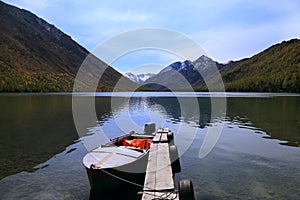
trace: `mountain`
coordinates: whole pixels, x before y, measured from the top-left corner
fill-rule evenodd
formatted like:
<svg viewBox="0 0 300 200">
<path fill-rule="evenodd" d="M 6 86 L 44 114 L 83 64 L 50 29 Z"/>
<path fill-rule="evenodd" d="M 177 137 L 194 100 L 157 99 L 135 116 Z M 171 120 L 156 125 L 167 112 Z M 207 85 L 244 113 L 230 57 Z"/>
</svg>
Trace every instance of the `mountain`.
<svg viewBox="0 0 300 200">
<path fill-rule="evenodd" d="M 146 86 L 155 90 L 163 90 L 186 91 L 191 91 L 200 88 L 205 87 L 205 83 L 204 78 L 210 78 L 212 71 L 211 73 L 212 66 L 216 67 L 220 69 L 224 67 L 224 65 L 214 61 L 212 59 L 202 55 L 197 60 L 193 61 L 187 60 L 182 62 L 178 61 L 171 64 L 162 70 L 156 75 L 147 80 L 145 83 Z"/>
<path fill-rule="evenodd" d="M 156 74 L 152 73 L 140 74 L 136 75 L 130 72 L 128 72 L 123 75 L 131 80 L 131 81 L 141 84 L 143 83 L 150 78 Z"/>
<path fill-rule="evenodd" d="M 300 93 L 300 39 L 293 39 L 274 45 L 258 54 L 254 55 L 253 57 L 234 62 L 231 62 L 224 67 L 221 72 L 227 91 L 236 91 L 259 92 L 289 92 Z"/>
<path fill-rule="evenodd" d="M 28 11 L 14 7 L 0 1 L 0 92 L 61 92 L 72 91 L 76 75 L 84 60 L 88 67 L 84 69 L 84 80 L 80 82 L 80 88 L 88 91 L 89 85 L 97 85 L 97 91 L 110 91 L 114 89 L 120 91 L 132 90 L 133 87 L 141 90 L 207 91 L 207 83 L 215 85 L 217 92 L 219 87 L 218 74 L 211 71 L 211 65 L 215 66 L 220 70 L 226 91 L 253 92 L 300 92 L 300 39 L 294 39 L 277 44 L 251 57 L 225 64 L 219 63 L 205 56 L 200 57 L 194 61 L 176 62 L 168 66 L 156 75 L 143 82 L 143 86 L 136 84 L 91 54 L 67 35 L 52 25 Z M 142 81 L 146 79 L 146 75 L 138 77 Z M 98 74 L 103 74 L 98 82 Z"/>
<path fill-rule="evenodd" d="M 85 58 L 90 55 L 88 60 L 90 69 L 92 69 L 90 76 L 96 77 L 99 72 L 103 73 L 98 86 L 98 91 L 111 91 L 122 76 L 119 72 L 108 66 L 100 60 L 93 56 L 84 48 L 77 43 L 70 37 L 52 25 L 28 11 L 12 6 L 0 1 L 0 72 L 0 92 L 61 92 L 72 91 L 75 78 L 78 70 Z M 132 82 L 124 78 L 125 83 L 119 90 L 126 90 L 134 85 Z M 87 88 L 90 82 L 82 82 L 81 85 Z"/>
<path fill-rule="evenodd" d="M 282 43 L 274 45 L 250 58 L 243 59 L 239 61 L 232 61 L 226 64 L 221 64 L 203 55 L 193 62 L 188 60 L 181 62 L 174 62 L 146 81 L 145 85 L 153 90 L 191 91 L 207 91 L 207 83 L 214 85 L 217 92 L 219 87 L 218 74 L 211 70 L 211 66 L 217 67 L 222 77 L 226 91 L 247 92 L 289 92 L 300 93 L 300 39 L 293 39 L 288 41 L 283 41 Z"/>
</svg>

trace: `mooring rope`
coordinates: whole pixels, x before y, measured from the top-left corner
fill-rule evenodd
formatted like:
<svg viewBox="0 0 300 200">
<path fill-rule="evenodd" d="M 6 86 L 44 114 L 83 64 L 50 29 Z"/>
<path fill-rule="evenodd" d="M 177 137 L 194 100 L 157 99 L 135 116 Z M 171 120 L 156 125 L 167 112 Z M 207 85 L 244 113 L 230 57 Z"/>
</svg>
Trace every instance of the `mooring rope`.
<svg viewBox="0 0 300 200">
<path fill-rule="evenodd" d="M 120 180 L 136 186 L 143 188 L 144 186 L 140 184 L 130 181 L 118 176 L 111 173 L 103 169 L 99 168 L 96 169 L 99 169 L 103 172 Z"/>
<path fill-rule="evenodd" d="M 156 195 L 152 192 L 142 191 L 149 195 L 153 196 L 155 197 L 151 200 L 173 200 L 177 198 L 177 194 L 176 191 L 170 192 L 166 193 L 168 194 Z M 149 190 L 154 190 L 153 188 L 145 187 L 143 187 L 145 186 L 128 180 L 113 174 L 103 169 L 99 168 L 96 169 L 100 169 L 103 172 L 113 177 L 125 182 L 142 188 L 143 189 L 145 188 Z M 173 194 L 175 194 L 175 197 L 168 198 Z M 157 192 L 159 192 L 158 190 Z M 164 196 L 166 197 L 163 197 Z"/>
</svg>

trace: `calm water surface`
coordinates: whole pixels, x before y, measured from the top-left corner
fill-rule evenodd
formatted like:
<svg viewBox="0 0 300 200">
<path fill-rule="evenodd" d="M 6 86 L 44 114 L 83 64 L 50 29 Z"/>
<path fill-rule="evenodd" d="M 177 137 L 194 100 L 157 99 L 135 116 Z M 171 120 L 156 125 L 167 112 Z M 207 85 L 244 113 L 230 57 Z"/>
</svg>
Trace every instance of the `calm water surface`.
<svg viewBox="0 0 300 200">
<path fill-rule="evenodd" d="M 136 127 L 135 131 L 141 131 L 144 124 L 152 120 L 156 122 L 158 126 L 169 127 L 176 134 L 175 141 L 180 151 L 181 157 L 182 172 L 176 175 L 176 183 L 182 179 L 189 179 L 193 181 L 197 199 L 300 199 L 300 95 L 283 95 L 243 93 L 227 93 L 227 112 L 225 117 L 211 119 L 211 99 L 208 93 L 199 93 L 197 99 L 199 103 L 200 113 L 195 112 L 195 108 L 187 107 L 183 109 L 178 99 L 169 93 L 135 93 L 128 102 L 122 93 L 113 99 L 116 104 L 111 107 L 111 93 L 98 93 L 95 102 L 97 121 L 91 121 L 85 124 L 84 135 L 78 136 L 73 120 L 72 111 L 72 98 L 70 94 L 44 94 L 40 95 L 32 94 L 7 95 L 1 94 L 0 100 L 0 199 L 89 199 L 89 186 L 87 177 L 81 161 L 88 148 L 96 147 L 105 141 L 100 136 L 105 134 L 107 138 L 118 136 L 132 127 L 119 128 L 127 124 L 129 119 Z M 205 158 L 199 159 L 199 151 L 208 130 L 213 126 L 223 126 L 219 140 L 211 152 Z M 180 97 L 187 106 L 191 100 L 191 94 L 181 92 Z M 194 138 L 188 149 L 184 148 L 190 140 L 191 132 L 195 133 Z M 135 190 L 125 198 L 135 199 Z M 82 98 L 88 98 L 86 93 Z"/>
</svg>

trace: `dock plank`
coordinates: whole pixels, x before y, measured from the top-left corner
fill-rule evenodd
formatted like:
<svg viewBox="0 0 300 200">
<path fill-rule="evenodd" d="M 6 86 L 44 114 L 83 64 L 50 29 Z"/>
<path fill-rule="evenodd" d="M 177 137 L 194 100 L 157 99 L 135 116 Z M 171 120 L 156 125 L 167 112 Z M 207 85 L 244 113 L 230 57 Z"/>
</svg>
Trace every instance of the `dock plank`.
<svg viewBox="0 0 300 200">
<path fill-rule="evenodd" d="M 157 199 L 174 200 L 179 200 L 179 198 L 176 192 L 144 192 L 142 199 L 143 200 L 150 200 Z"/>
<path fill-rule="evenodd" d="M 152 142 L 155 143 L 156 143 L 160 142 L 161 138 L 162 133 L 161 135 L 161 133 L 157 133 L 153 139 Z"/>
<path fill-rule="evenodd" d="M 162 132 L 160 141 L 163 142 L 168 142 L 168 140 L 167 133 L 163 133 Z"/>
<path fill-rule="evenodd" d="M 158 128 L 157 132 L 155 133 L 162 133 L 164 129 L 162 128 Z"/>
<path fill-rule="evenodd" d="M 144 186 L 144 190 L 146 190 L 150 191 L 155 190 L 156 180 L 156 174 L 157 158 L 158 146 L 156 143 L 152 143 L 150 146 L 150 151 L 148 161 L 145 178 Z"/>
<path fill-rule="evenodd" d="M 170 190 L 174 189 L 174 185 L 172 171 L 171 164 L 169 156 L 169 148 L 168 143 L 152 143 L 150 147 L 150 151 L 146 173 L 144 186 L 144 190 L 151 191 L 155 191 Z"/>
<path fill-rule="evenodd" d="M 169 154 L 169 147 L 168 143 L 159 143 L 158 146 L 157 162 L 156 177 L 156 181 L 155 190 L 159 191 L 166 190 L 174 190 L 174 184 L 172 171 L 170 159 Z"/>
<path fill-rule="evenodd" d="M 175 190 L 174 182 L 171 164 L 170 157 L 169 147 L 167 135 L 170 131 L 167 127 L 167 129 L 160 128 L 157 132 L 151 143 L 146 173 L 144 185 L 143 192 L 142 200 L 152 200 L 156 198 L 162 199 L 172 199 L 177 200 L 179 199 L 176 191 Z"/>
<path fill-rule="evenodd" d="M 157 133 L 166 133 L 170 132 L 170 129 L 168 128 L 159 128 L 157 131 Z"/>
</svg>

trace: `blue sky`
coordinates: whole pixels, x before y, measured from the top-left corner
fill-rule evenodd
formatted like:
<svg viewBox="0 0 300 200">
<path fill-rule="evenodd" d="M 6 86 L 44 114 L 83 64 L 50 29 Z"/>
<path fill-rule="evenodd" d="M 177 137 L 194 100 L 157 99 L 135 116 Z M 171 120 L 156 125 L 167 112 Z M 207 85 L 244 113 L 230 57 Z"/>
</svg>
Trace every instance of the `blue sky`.
<svg viewBox="0 0 300 200">
<path fill-rule="evenodd" d="M 230 60 L 238 60 L 246 57 L 250 57 L 276 43 L 294 38 L 300 38 L 300 1 L 298 0 L 221 0 L 189 0 L 182 1 L 160 0 L 110 0 L 112 1 L 86 0 L 3 0 L 5 2 L 30 11 L 54 25 L 70 36 L 76 41 L 86 48 L 91 51 L 103 42 L 125 31 L 139 28 L 150 27 L 166 28 L 183 34 L 199 44 L 211 58 L 219 62 L 227 63 Z M 123 73 L 135 69 L 144 69 L 139 71 L 156 72 L 164 66 L 179 59 L 178 57 L 164 53 L 159 53 L 152 51 L 144 51 L 126 55 L 112 64 L 117 70 Z"/>
</svg>

